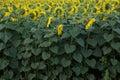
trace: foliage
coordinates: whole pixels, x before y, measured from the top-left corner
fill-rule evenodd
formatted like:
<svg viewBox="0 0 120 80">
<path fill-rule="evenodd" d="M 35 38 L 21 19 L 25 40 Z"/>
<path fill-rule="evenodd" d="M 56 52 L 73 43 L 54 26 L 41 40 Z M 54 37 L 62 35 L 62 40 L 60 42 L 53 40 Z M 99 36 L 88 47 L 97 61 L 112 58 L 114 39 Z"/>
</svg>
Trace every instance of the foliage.
<svg viewBox="0 0 120 80">
<path fill-rule="evenodd" d="M 89 8 L 89 9 L 84 6 L 77 8 L 79 12 L 74 12 L 70 11 L 68 15 L 67 12 L 69 11 L 63 11 L 69 9 L 63 9 L 62 7 L 68 8 L 71 3 L 67 2 L 67 4 L 61 7 L 59 6 L 57 9 L 60 9 L 62 14 L 55 14 L 56 8 L 54 3 L 53 10 L 55 7 L 55 11 L 53 13 L 49 13 L 49 10 L 46 11 L 46 15 L 42 15 L 36 18 L 31 18 L 32 13 L 28 16 L 23 15 L 19 16 L 24 10 L 20 9 L 21 10 L 13 9 L 16 11 L 12 11 L 9 16 L 4 16 L 9 14 L 5 12 L 11 12 L 6 10 L 6 7 L 0 10 L 0 17 L 2 18 L 0 22 L 0 75 L 0 80 L 9 80 L 13 79 L 18 80 L 55 80 L 119 80 L 120 70 L 120 57 L 119 59 L 120 53 L 120 20 L 119 7 L 115 7 L 110 11 L 109 9 L 101 11 L 96 13 L 90 12 L 93 7 Z M 80 0 L 82 5 L 87 5 L 85 0 Z M 98 0 L 97 4 L 106 4 Z M 94 4 L 88 2 L 90 7 Z M 116 1 L 116 5 L 118 5 L 117 0 L 113 0 L 113 2 Z M 87 30 L 85 27 L 88 22 L 90 26 L 87 25 Z M 80 11 L 85 8 L 84 12 Z M 88 20 L 95 19 L 91 22 Z M 11 19 L 12 16 L 15 19 Z M 91 1 L 95 2 L 94 0 L 90 0 Z M 88 9 L 88 12 L 85 10 Z M 112 2 L 109 3 L 112 4 Z"/>
</svg>

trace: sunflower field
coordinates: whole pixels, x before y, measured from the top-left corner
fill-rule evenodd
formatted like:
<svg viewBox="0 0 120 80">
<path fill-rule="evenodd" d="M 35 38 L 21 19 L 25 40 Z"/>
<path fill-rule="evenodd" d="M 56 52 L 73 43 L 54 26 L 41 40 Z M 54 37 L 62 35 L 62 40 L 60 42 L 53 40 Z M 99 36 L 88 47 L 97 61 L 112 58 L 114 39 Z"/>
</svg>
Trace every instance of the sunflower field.
<svg viewBox="0 0 120 80">
<path fill-rule="evenodd" d="M 120 0 L 0 0 L 0 80 L 120 80 L 120 22 Z"/>
</svg>

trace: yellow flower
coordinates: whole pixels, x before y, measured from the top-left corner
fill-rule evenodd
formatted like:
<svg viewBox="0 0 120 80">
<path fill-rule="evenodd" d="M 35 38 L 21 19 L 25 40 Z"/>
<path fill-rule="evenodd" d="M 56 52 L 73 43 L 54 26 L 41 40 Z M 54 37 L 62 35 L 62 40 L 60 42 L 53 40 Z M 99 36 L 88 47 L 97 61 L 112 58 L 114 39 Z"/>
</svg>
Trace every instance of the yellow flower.
<svg viewBox="0 0 120 80">
<path fill-rule="evenodd" d="M 47 23 L 47 27 L 49 27 L 52 19 L 54 17 L 49 17 Z"/>
<path fill-rule="evenodd" d="M 89 20 L 85 27 L 85 29 L 89 29 L 91 25 L 95 22 L 95 18 L 93 18 Z"/>
<path fill-rule="evenodd" d="M 59 26 L 58 24 L 57 31 L 58 36 L 62 35 L 63 27 L 63 25 L 61 23 Z"/>
<path fill-rule="evenodd" d="M 104 15 L 102 18 L 103 21 L 107 19 Z"/>
<path fill-rule="evenodd" d="M 70 14 L 68 15 L 71 15 L 77 12 L 78 10 L 79 9 L 75 6 L 72 6 L 68 13 Z"/>
<path fill-rule="evenodd" d="M 11 12 L 13 11 L 13 8 L 9 6 L 8 7 L 8 11 Z"/>
<path fill-rule="evenodd" d="M 9 18 L 11 19 L 11 21 L 15 22 L 13 21 L 18 21 L 18 19 L 13 17 Z"/>
<path fill-rule="evenodd" d="M 18 10 L 21 6 L 20 4 L 16 4 L 15 6 Z"/>
<path fill-rule="evenodd" d="M 61 7 L 56 7 L 54 10 L 54 15 L 57 16 L 59 15 L 62 16 L 64 15 L 64 9 Z"/>
<path fill-rule="evenodd" d="M 101 13 L 100 8 L 96 6 L 95 8 L 95 12 L 96 14 L 100 14 Z"/>
<path fill-rule="evenodd" d="M 10 12 L 5 12 L 4 16 L 10 16 Z"/>
</svg>

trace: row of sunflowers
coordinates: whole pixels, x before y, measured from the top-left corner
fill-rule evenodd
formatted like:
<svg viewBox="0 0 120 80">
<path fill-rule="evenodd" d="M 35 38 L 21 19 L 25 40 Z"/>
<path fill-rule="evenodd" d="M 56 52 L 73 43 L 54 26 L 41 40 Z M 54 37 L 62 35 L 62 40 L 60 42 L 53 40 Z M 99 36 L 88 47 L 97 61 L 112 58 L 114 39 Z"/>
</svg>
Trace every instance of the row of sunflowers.
<svg viewBox="0 0 120 80">
<path fill-rule="evenodd" d="M 86 29 L 87 29 L 97 20 L 105 20 L 107 19 L 106 15 L 109 14 L 116 13 L 114 14 L 119 14 L 119 11 L 118 11 L 120 4 L 119 0 L 85 0 L 51 0 L 25 0 L 1 0 L 0 3 L 0 21 L 3 21 L 5 17 L 9 17 L 10 21 L 14 21 L 13 22 L 17 21 L 21 18 L 23 18 L 30 17 L 28 18 L 34 21 L 39 20 L 40 20 L 42 16 L 45 16 L 46 22 L 43 22 L 43 24 L 46 24 L 46 27 L 50 27 L 51 22 L 54 20 L 64 20 L 71 19 L 78 23 L 86 22 L 85 30 Z M 62 34 L 63 26 L 64 25 L 60 24 L 57 29 L 58 31 L 58 35 L 60 35 Z"/>
</svg>

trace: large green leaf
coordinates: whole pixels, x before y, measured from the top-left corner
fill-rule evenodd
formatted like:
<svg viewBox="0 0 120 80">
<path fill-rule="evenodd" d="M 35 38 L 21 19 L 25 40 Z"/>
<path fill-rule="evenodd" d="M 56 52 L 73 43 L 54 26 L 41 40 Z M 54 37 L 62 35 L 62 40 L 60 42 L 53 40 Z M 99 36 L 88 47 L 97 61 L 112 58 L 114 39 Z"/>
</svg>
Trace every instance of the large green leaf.
<svg viewBox="0 0 120 80">
<path fill-rule="evenodd" d="M 15 59 L 17 52 L 16 48 L 12 47 L 11 48 L 5 49 L 4 52 L 5 55 L 10 57 L 14 57 Z"/>
<path fill-rule="evenodd" d="M 81 74 L 86 74 L 84 73 L 88 72 L 88 67 L 83 66 L 82 68 L 81 66 Z"/>
<path fill-rule="evenodd" d="M 94 37 L 94 39 L 88 39 L 87 42 L 88 44 L 94 47 L 96 47 L 97 43 L 97 41 Z"/>
<path fill-rule="evenodd" d="M 49 59 L 51 55 L 49 53 L 45 52 L 43 52 L 42 55 L 42 59 L 45 60 Z"/>
<path fill-rule="evenodd" d="M 86 49 L 82 49 L 81 51 L 84 57 L 86 58 L 92 55 L 93 51 L 91 49 L 87 50 Z"/>
<path fill-rule="evenodd" d="M 89 66 L 93 68 L 93 66 L 94 68 L 96 64 L 96 60 L 94 59 L 90 59 L 92 60 L 87 59 L 86 62 Z"/>
<path fill-rule="evenodd" d="M 26 51 L 27 52 L 23 53 L 22 57 L 23 55 L 23 58 L 27 58 L 26 59 L 31 57 L 33 55 L 31 53 Z"/>
<path fill-rule="evenodd" d="M 9 70 L 11 71 L 7 71 L 4 73 L 4 77 L 9 80 L 10 79 L 12 79 L 14 75 L 13 71 Z"/>
<path fill-rule="evenodd" d="M 24 40 L 24 44 L 28 44 L 34 41 L 32 40 L 34 39 L 27 38 Z"/>
<path fill-rule="evenodd" d="M 33 55 L 38 56 L 41 52 L 41 48 L 37 48 L 39 49 L 32 49 L 32 51 Z"/>
<path fill-rule="evenodd" d="M 65 44 L 64 47 L 66 53 L 71 53 L 75 51 L 76 50 L 76 46 L 74 45 Z"/>
<path fill-rule="evenodd" d="M 115 35 L 106 33 L 103 35 L 104 39 L 108 42 L 110 41 L 115 37 L 113 36 Z"/>
<path fill-rule="evenodd" d="M 111 47 L 116 50 L 119 50 L 120 48 L 120 42 L 111 42 Z"/>
<path fill-rule="evenodd" d="M 51 44 L 51 42 L 49 41 L 45 41 L 38 46 L 43 47 L 49 47 Z"/>
<path fill-rule="evenodd" d="M 81 38 L 77 39 L 76 38 L 76 42 L 81 46 L 84 47 L 85 44 L 83 39 Z"/>
<path fill-rule="evenodd" d="M 0 43 L 0 51 L 5 48 L 5 44 L 4 43 Z"/>
<path fill-rule="evenodd" d="M 120 28 L 117 28 L 113 30 L 119 34 L 120 34 Z"/>
<path fill-rule="evenodd" d="M 116 65 L 118 62 L 118 60 L 117 59 L 113 59 L 111 58 L 110 60 L 112 64 L 112 65 Z"/>
<path fill-rule="evenodd" d="M 71 69 L 75 72 L 76 76 L 79 76 L 81 71 L 81 70 L 79 66 L 75 66 Z"/>
<path fill-rule="evenodd" d="M 39 65 L 39 62 L 33 62 L 32 61 L 31 66 L 33 69 L 37 69 Z"/>
<path fill-rule="evenodd" d="M 110 47 L 106 47 L 106 46 L 102 48 L 104 55 L 111 53 L 112 49 Z"/>
<path fill-rule="evenodd" d="M 62 57 L 61 63 L 63 67 L 67 67 L 71 65 L 71 60 L 70 60 L 63 58 Z"/>
<path fill-rule="evenodd" d="M 70 33 L 73 38 L 77 37 L 80 33 L 80 30 L 79 32 L 77 28 L 73 28 L 75 29 L 71 29 L 70 32 Z"/>
<path fill-rule="evenodd" d="M 58 52 L 58 46 L 52 46 L 54 47 L 50 47 L 50 51 L 52 51 L 52 52 L 57 54 Z"/>
<path fill-rule="evenodd" d="M 67 80 L 67 75 L 64 74 L 60 74 L 59 78 L 61 79 L 59 80 Z"/>
<path fill-rule="evenodd" d="M 90 80 L 95 80 L 95 76 L 93 74 L 89 74 L 88 76 L 87 74 L 87 79 Z"/>
<path fill-rule="evenodd" d="M 100 48 L 98 47 L 94 50 L 93 55 L 96 57 L 101 57 L 102 56 L 102 52 Z"/>
<path fill-rule="evenodd" d="M 76 53 L 73 55 L 73 59 L 79 63 L 81 63 L 83 58 L 82 59 L 82 55 L 80 53 Z"/>
<path fill-rule="evenodd" d="M 28 75 L 28 80 L 34 80 L 32 79 L 36 77 L 36 74 L 30 73 Z"/>
<path fill-rule="evenodd" d="M 0 70 L 2 70 L 8 66 L 9 62 L 9 61 L 4 59 L 0 59 Z"/>
<path fill-rule="evenodd" d="M 46 66 L 45 62 L 40 62 L 38 68 L 38 69 L 42 70 L 42 69 L 46 68 Z"/>
</svg>

